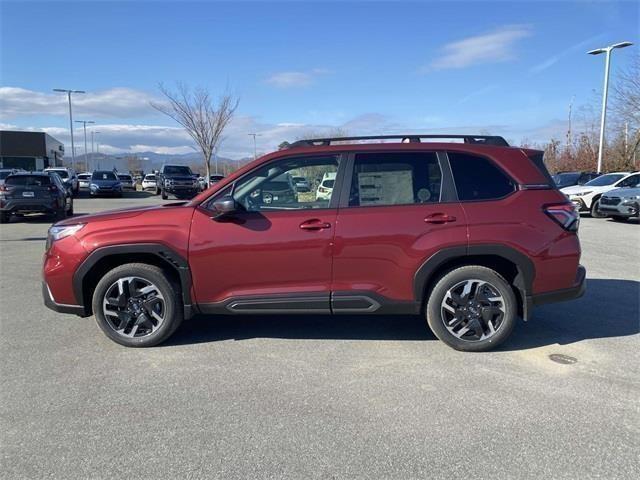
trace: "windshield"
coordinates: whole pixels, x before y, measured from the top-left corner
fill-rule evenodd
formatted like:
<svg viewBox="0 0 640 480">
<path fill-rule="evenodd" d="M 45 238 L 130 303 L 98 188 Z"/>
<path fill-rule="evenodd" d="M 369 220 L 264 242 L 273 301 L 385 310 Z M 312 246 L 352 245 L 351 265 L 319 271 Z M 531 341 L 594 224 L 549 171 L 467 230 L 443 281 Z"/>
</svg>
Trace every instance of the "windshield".
<svg viewBox="0 0 640 480">
<path fill-rule="evenodd" d="M 78 177 L 79 179 L 86 180 L 91 178 L 91 174 L 79 174 Z"/>
<path fill-rule="evenodd" d="M 576 184 L 580 176 L 580 173 L 561 173 L 555 175 L 552 177 L 557 186 L 560 187 L 572 185 Z"/>
<path fill-rule="evenodd" d="M 56 169 L 53 169 L 48 171 L 52 171 L 58 174 L 61 178 L 65 179 L 69 177 L 68 173 L 66 170 L 60 169 L 61 170 Z"/>
<path fill-rule="evenodd" d="M 189 167 L 185 166 L 165 166 L 164 169 L 163 173 L 166 175 L 188 175 L 188 176 L 192 175 L 192 173 Z"/>
<path fill-rule="evenodd" d="M 118 175 L 118 177 L 120 180 L 131 181 L 132 179 L 133 178 L 129 175 Z"/>
<path fill-rule="evenodd" d="M 592 180 L 586 183 L 585 186 L 604 186 L 611 185 L 626 176 L 626 174 L 606 174 Z"/>
<path fill-rule="evenodd" d="M 18 176 L 12 176 L 6 179 L 6 185 L 23 186 L 47 186 L 52 184 L 51 178 L 47 175 L 20 175 Z"/>
<path fill-rule="evenodd" d="M 155 180 L 155 175 L 146 175 L 144 179 L 147 180 Z"/>
<path fill-rule="evenodd" d="M 92 176 L 92 180 L 117 180 L 117 179 L 116 175 L 112 172 L 108 171 L 96 171 L 98 172 L 93 172 Z"/>
<path fill-rule="evenodd" d="M 323 187 L 332 188 L 334 187 L 335 180 L 325 180 L 322 184 Z"/>
</svg>

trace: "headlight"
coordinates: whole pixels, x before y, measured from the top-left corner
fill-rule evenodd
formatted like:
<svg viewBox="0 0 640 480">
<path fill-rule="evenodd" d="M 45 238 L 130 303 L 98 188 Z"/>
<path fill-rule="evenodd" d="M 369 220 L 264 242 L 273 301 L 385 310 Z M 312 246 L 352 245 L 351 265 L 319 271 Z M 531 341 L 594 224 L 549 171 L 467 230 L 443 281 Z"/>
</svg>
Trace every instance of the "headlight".
<svg viewBox="0 0 640 480">
<path fill-rule="evenodd" d="M 172 185 L 173 181 L 170 179 L 166 179 L 164 183 L 165 183 L 166 186 L 168 186 Z"/>
<path fill-rule="evenodd" d="M 57 226 L 53 226 L 49 228 L 48 233 L 46 244 L 46 249 L 48 250 L 53 242 L 67 237 L 73 235 L 80 230 L 86 225 L 84 224 L 74 224 L 76 225 Z"/>
<path fill-rule="evenodd" d="M 99 188 L 97 184 L 91 183 L 90 186 L 91 189 L 97 189 Z"/>
<path fill-rule="evenodd" d="M 635 195 L 624 197 L 625 200 L 638 200 L 640 199 L 640 195 Z"/>
<path fill-rule="evenodd" d="M 574 196 L 578 196 L 579 197 L 588 195 L 594 192 L 592 191 L 584 191 L 586 192 L 581 192 L 573 194 Z"/>
</svg>

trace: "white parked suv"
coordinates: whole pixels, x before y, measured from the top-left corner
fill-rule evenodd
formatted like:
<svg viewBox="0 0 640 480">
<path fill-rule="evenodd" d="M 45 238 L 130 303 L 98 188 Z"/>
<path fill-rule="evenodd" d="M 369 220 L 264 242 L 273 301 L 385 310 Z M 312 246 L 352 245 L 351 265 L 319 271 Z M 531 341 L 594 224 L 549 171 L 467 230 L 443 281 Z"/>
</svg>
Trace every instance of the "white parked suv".
<svg viewBox="0 0 640 480">
<path fill-rule="evenodd" d="M 317 189 L 316 194 L 316 200 L 330 200 L 334 186 L 336 177 L 336 172 L 329 172 L 325 173 Z"/>
<path fill-rule="evenodd" d="M 637 184 L 640 172 L 631 173 L 629 172 L 615 172 L 600 176 L 590 181 L 583 185 L 579 185 L 563 188 L 560 191 L 566 195 L 579 211 L 584 212 L 589 212 L 593 218 L 602 218 L 605 216 L 598 211 L 601 195 L 614 189 L 628 187 Z"/>
<path fill-rule="evenodd" d="M 142 189 L 145 190 L 153 190 L 155 191 L 157 187 L 156 175 L 154 174 L 147 174 L 142 181 Z"/>
<path fill-rule="evenodd" d="M 74 169 L 70 168 L 62 167 L 50 167 L 43 170 L 46 172 L 54 172 L 58 174 L 61 178 L 65 186 L 73 195 L 77 195 L 80 187 L 78 178 L 76 173 Z"/>
</svg>

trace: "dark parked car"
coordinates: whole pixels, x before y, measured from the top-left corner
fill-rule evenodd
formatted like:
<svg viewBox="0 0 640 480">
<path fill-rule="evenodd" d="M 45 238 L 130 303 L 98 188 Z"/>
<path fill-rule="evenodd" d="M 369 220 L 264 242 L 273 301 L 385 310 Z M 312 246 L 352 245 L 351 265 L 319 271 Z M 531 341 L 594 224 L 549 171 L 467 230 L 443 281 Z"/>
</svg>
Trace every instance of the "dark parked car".
<svg viewBox="0 0 640 480">
<path fill-rule="evenodd" d="M 0 186 L 0 223 L 7 223 L 12 215 L 18 215 L 36 213 L 52 214 L 56 219 L 63 219 L 68 215 L 73 215 L 73 198 L 71 192 L 64 184 L 59 176 L 53 172 L 20 172 L 9 175 L 5 180 L 4 184 Z"/>
<path fill-rule="evenodd" d="M 458 135 L 465 143 L 421 142 L 436 136 L 407 135 L 400 137 L 360 137 L 302 141 L 262 157 L 224 179 L 189 202 L 100 213 L 58 223 L 50 229 L 43 270 L 44 304 L 56 311 L 94 317 L 106 336 L 123 345 L 137 347 L 157 345 L 173 334 L 183 319 L 196 314 L 383 314 L 422 314 L 437 337 L 455 349 L 470 351 L 490 350 L 509 338 L 519 316 L 528 320 L 535 305 L 576 298 L 585 291 L 585 269 L 580 265 L 579 216 L 565 196 L 558 191 L 544 165 L 542 151 L 510 147 L 502 137 Z M 312 194 L 293 202 L 267 201 L 266 193 L 293 190 L 290 171 L 335 179 L 329 198 L 316 200 Z"/>
<path fill-rule="evenodd" d="M 298 176 L 294 176 L 293 179 L 294 184 L 296 189 L 296 191 L 303 193 L 309 192 L 311 191 L 311 187 L 309 181 L 304 177 Z"/>
<path fill-rule="evenodd" d="M 156 194 L 160 193 L 163 200 L 167 199 L 169 194 L 173 195 L 179 199 L 191 198 L 197 194 L 200 190 L 200 185 L 197 177 L 188 166 L 176 165 L 163 165 L 157 176 L 157 185 Z"/>
<path fill-rule="evenodd" d="M 90 194 L 93 196 L 122 196 L 122 184 L 120 180 L 113 171 L 94 171 L 92 174 L 90 184 Z"/>
<path fill-rule="evenodd" d="M 559 188 L 563 188 L 576 185 L 583 185 L 591 180 L 600 176 L 601 174 L 594 172 L 584 172 L 576 171 L 574 172 L 560 172 L 552 176 L 556 186 Z"/>
</svg>

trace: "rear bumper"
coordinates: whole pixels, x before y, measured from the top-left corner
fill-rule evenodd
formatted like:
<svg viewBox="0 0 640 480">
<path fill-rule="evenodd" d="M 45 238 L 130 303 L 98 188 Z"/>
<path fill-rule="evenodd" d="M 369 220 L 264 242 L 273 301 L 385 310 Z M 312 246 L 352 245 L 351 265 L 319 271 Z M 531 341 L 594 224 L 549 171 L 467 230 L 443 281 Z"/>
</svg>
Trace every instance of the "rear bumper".
<svg viewBox="0 0 640 480">
<path fill-rule="evenodd" d="M 0 207 L 0 211 L 7 213 L 54 213 L 59 207 L 58 202 L 53 200 L 46 200 L 24 198 L 26 199 L 6 199 L 2 201 L 2 206 Z"/>
<path fill-rule="evenodd" d="M 531 312 L 532 308 L 535 306 L 551 303 L 566 301 L 582 297 L 586 290 L 586 269 L 581 265 L 579 264 L 576 276 L 576 281 L 572 287 L 565 289 L 557 290 L 529 296 L 527 298 L 527 302 L 528 312 Z"/>
<path fill-rule="evenodd" d="M 74 314 L 83 317 L 87 317 L 88 315 L 83 305 L 72 305 L 62 304 L 56 303 L 46 283 L 43 280 L 42 285 L 42 293 L 45 306 L 54 311 L 59 313 Z"/>
</svg>

